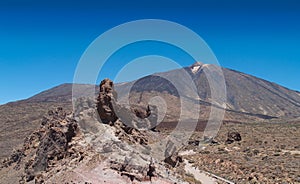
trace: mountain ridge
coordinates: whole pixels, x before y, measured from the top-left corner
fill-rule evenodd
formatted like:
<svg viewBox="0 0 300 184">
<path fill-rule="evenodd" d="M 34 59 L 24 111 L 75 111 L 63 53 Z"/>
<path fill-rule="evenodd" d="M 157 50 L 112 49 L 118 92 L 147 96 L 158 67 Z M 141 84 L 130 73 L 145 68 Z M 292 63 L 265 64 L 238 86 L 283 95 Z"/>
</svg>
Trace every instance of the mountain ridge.
<svg viewBox="0 0 300 184">
<path fill-rule="evenodd" d="M 226 98 L 227 104 L 225 109 L 238 112 L 255 114 L 268 115 L 271 117 L 281 117 L 297 113 L 297 111 L 289 112 L 293 107 L 300 108 L 300 92 L 263 79 L 231 69 L 221 68 L 226 81 L 227 94 Z M 143 77 L 134 81 L 115 84 L 116 91 L 120 94 L 120 99 L 124 96 L 122 93 L 126 87 L 130 86 L 134 87 L 132 91 L 140 93 L 143 91 L 157 91 L 161 85 L 163 91 L 170 90 L 172 88 L 168 81 L 160 79 L 156 76 L 162 75 L 162 77 L 169 76 L 175 78 L 178 71 L 185 70 L 191 75 L 196 85 L 202 103 L 213 104 L 209 102 L 210 94 L 209 84 L 203 71 L 204 67 L 208 68 L 212 66 L 210 65 L 197 62 L 192 65 L 181 69 L 177 69 L 169 71 L 157 73 Z M 24 103 L 33 102 L 37 103 L 42 102 L 72 102 L 72 89 L 73 85 L 79 86 L 76 93 L 77 95 L 82 96 L 90 95 L 85 92 L 93 90 L 98 91 L 98 86 L 90 84 L 80 84 L 64 83 L 37 94 L 27 99 L 9 103 Z M 169 91 L 169 93 L 176 96 L 176 88 L 172 91 Z M 198 67 L 196 72 L 193 71 L 194 67 Z M 251 101 L 257 102 L 253 105 Z M 156 82 L 154 85 L 153 79 Z M 183 80 L 180 84 L 185 82 Z M 184 89 L 187 91 L 190 89 Z"/>
</svg>

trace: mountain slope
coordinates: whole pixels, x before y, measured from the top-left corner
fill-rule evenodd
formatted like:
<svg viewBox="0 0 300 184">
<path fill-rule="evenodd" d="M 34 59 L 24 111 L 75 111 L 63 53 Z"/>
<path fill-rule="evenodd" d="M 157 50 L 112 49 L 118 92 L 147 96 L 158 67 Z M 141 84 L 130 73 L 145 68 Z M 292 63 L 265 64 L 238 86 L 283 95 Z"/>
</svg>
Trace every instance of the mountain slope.
<svg viewBox="0 0 300 184">
<path fill-rule="evenodd" d="M 130 86 L 132 86 L 130 93 L 132 94 L 130 100 L 132 104 L 141 103 L 139 104 L 145 103 L 151 98 L 148 96 L 154 97 L 154 95 L 162 94 L 168 100 L 165 93 L 169 93 L 169 97 L 180 97 L 177 90 L 167 79 L 175 81 L 184 93 L 181 97 L 189 98 L 192 94 L 192 90 L 185 83 L 186 78 L 182 77 L 181 73 L 188 73 L 195 84 L 199 95 L 199 99 L 191 99 L 201 104 L 201 111 L 207 111 L 205 116 L 201 116 L 204 120 L 209 112 L 208 108 L 213 104 L 214 104 L 220 108 L 225 108 L 226 112 L 225 119 L 233 121 L 247 121 L 240 118 L 248 116 L 255 117 L 253 120 L 257 119 L 257 120 L 277 118 L 295 118 L 300 116 L 300 93 L 256 77 L 232 70 L 224 68 L 222 68 L 226 85 L 226 108 L 224 104 L 218 104 L 212 99 L 211 86 L 206 76 L 210 73 L 214 77 L 210 80 L 214 80 L 217 86 L 221 86 L 220 74 L 217 73 L 216 66 L 204 64 L 198 62 L 193 65 L 185 68 L 157 74 L 151 75 L 130 83 L 126 83 L 121 85 L 116 85 L 116 89 L 119 91 L 121 97 L 124 96 L 123 91 L 128 91 Z M 217 94 L 223 93 L 222 88 L 218 89 L 214 88 Z M 178 104 L 174 104 L 169 108 L 173 108 L 174 105 L 179 108 L 180 104 L 177 100 Z M 140 102 L 142 98 L 145 102 Z M 175 113 L 179 113 L 178 109 Z"/>
<path fill-rule="evenodd" d="M 224 121 L 237 122 L 254 122 L 280 118 L 287 119 L 300 118 L 300 93 L 283 87 L 279 85 L 243 73 L 228 69 L 222 68 L 225 78 L 227 93 L 227 99 L 225 116 Z M 179 119 L 180 111 L 180 100 L 178 90 L 167 80 L 161 78 L 168 77 L 172 79 L 176 79 L 184 92 L 184 98 L 189 100 L 193 103 L 200 103 L 201 107 L 200 116 L 200 121 L 206 121 L 210 112 L 210 108 L 212 104 L 219 108 L 224 108 L 224 106 L 216 104 L 211 98 L 210 86 L 205 75 L 205 69 L 216 67 L 212 65 L 204 65 L 201 63 L 195 63 L 194 65 L 181 69 L 169 71 L 144 77 L 136 81 L 125 83 L 115 85 L 119 102 L 126 101 L 126 97 L 123 92 L 127 90 L 131 92 L 130 99 L 131 105 L 146 106 L 152 97 L 160 96 L 167 104 L 166 116 L 163 121 L 171 123 Z M 15 146 L 22 142 L 24 138 L 38 126 L 40 118 L 51 108 L 62 106 L 68 111 L 72 111 L 72 84 L 63 84 L 38 94 L 28 99 L 10 103 L 0 106 L 0 124 L 1 142 L 0 147 L 2 151 L 0 154 L 0 158 L 7 156 Z M 190 98 L 192 90 L 185 85 L 186 81 L 179 76 L 180 71 L 184 71 L 188 73 L 196 85 L 200 98 L 196 99 Z M 84 96 L 88 94 L 87 91 L 95 89 L 95 85 L 89 85 L 79 84 L 77 96 Z M 195 114 L 188 114 L 189 118 L 194 118 Z M 99 91 L 97 86 L 95 91 Z M 133 86 L 130 90 L 130 86 Z"/>
<path fill-rule="evenodd" d="M 229 69 L 222 68 L 226 85 L 226 109 L 228 113 L 230 112 L 240 114 L 256 115 L 264 117 L 282 117 L 295 118 L 300 116 L 300 93 L 281 86 L 253 76 Z M 183 96 L 187 98 L 193 94 L 193 90 L 191 89 L 190 85 L 186 85 L 186 77 L 182 77 L 181 73 L 188 73 L 195 84 L 199 95 L 199 99 L 192 99 L 205 106 L 209 106 L 213 103 L 211 93 L 211 87 L 207 79 L 206 74 L 210 71 L 215 76 L 214 79 L 217 84 L 221 85 L 219 77 L 217 73 L 214 69 L 216 66 L 197 62 L 189 67 L 155 74 L 147 76 L 132 82 L 117 84 L 115 86 L 119 98 L 121 102 L 126 100 L 125 91 L 129 92 L 140 99 L 147 94 L 153 97 L 155 92 L 156 95 L 161 94 L 166 97 L 165 93 L 172 95 L 170 98 L 179 97 L 178 85 L 184 92 Z M 25 102 L 71 102 L 72 98 L 72 84 L 64 84 L 45 91 L 25 100 Z M 87 95 L 86 91 L 94 90 L 95 86 L 89 85 L 79 84 L 76 89 L 78 90 L 76 94 L 80 96 L 85 96 Z M 172 84 L 172 80 L 178 84 L 177 87 Z M 219 104 L 221 108 L 225 107 Z M 98 91 L 98 87 L 96 87 L 96 91 Z M 134 102 L 134 98 L 132 103 L 138 103 Z"/>
<path fill-rule="evenodd" d="M 65 83 L 60 85 L 44 91 L 25 100 L 22 101 L 24 102 L 71 102 L 72 100 L 72 90 L 73 84 L 69 83 Z M 76 84 L 77 93 L 81 96 L 84 96 L 89 95 L 85 92 L 92 89 L 96 87 L 94 85 L 82 84 Z M 99 89 L 98 87 L 95 88 Z M 80 96 L 75 96 L 78 97 Z"/>
</svg>

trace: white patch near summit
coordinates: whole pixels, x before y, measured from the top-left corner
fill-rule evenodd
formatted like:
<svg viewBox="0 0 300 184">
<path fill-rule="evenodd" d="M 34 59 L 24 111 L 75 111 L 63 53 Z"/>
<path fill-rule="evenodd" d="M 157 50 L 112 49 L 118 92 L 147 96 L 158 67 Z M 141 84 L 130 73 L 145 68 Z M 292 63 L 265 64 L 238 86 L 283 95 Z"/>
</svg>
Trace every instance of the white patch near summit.
<svg viewBox="0 0 300 184">
<path fill-rule="evenodd" d="M 200 66 L 195 66 L 191 68 L 191 70 L 193 73 L 197 73 L 200 68 L 202 67 Z"/>
</svg>

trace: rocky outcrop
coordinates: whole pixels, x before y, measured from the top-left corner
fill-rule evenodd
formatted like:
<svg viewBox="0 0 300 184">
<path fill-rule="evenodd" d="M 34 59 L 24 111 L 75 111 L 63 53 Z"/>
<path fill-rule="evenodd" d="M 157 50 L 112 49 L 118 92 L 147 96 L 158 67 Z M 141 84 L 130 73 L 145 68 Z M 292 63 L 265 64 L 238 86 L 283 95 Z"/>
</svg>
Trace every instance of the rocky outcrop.
<svg viewBox="0 0 300 184">
<path fill-rule="evenodd" d="M 26 181 L 33 180 L 36 174 L 46 170 L 52 162 L 58 161 L 66 157 L 68 153 L 69 144 L 73 137 L 77 134 L 78 126 L 76 122 L 72 119 L 65 116 L 68 115 L 64 112 L 62 108 L 59 108 L 55 111 L 49 111 L 49 117 L 45 117 L 42 123 L 42 128 L 36 133 L 41 133 L 39 137 L 34 136 L 29 138 L 26 142 L 27 147 L 30 147 L 32 140 L 38 143 L 38 146 L 35 157 L 32 161 L 28 162 L 27 166 L 25 170 L 26 176 Z M 35 138 L 39 138 L 36 141 Z"/>
<path fill-rule="evenodd" d="M 149 129 L 153 131 L 156 131 L 156 129 L 158 122 L 158 110 L 156 106 L 152 105 L 147 105 L 146 109 L 140 106 L 136 106 L 132 108 L 132 110 L 137 118 L 139 118 L 138 122 L 139 121 L 142 121 L 141 126 L 142 128 L 144 124 L 145 125 L 147 125 L 143 128 Z"/>
<path fill-rule="evenodd" d="M 71 114 L 67 114 L 62 108 L 57 108 L 55 111 L 49 110 L 48 115 L 43 118 L 39 129 L 35 131 L 29 136 L 25 139 L 22 148 L 17 150 L 7 159 L 3 163 L 3 167 L 8 167 L 14 164 L 14 169 L 20 169 L 25 170 L 19 183 L 28 182 L 35 180 L 35 183 L 43 183 L 44 179 L 43 174 L 40 173 L 49 171 L 51 168 L 62 160 L 67 158 L 70 159 L 76 159 L 80 160 L 84 153 L 75 149 L 72 145 L 71 142 L 74 137 L 78 136 L 79 132 L 79 128 L 77 122 L 72 118 Z M 22 161 L 24 165 L 24 168 L 22 168 Z"/>
<path fill-rule="evenodd" d="M 147 140 L 143 134 L 137 129 L 138 122 L 137 119 L 131 111 L 123 106 L 116 104 L 117 98 L 117 94 L 113 88 L 113 82 L 108 79 L 104 79 L 100 84 L 100 91 L 99 95 L 97 99 L 97 111 L 102 123 L 107 124 L 114 126 L 116 130 L 115 134 L 122 140 L 140 144 L 145 145 L 147 144 Z"/>
<path fill-rule="evenodd" d="M 100 92 L 97 99 L 97 111 L 102 122 L 103 123 L 113 125 L 119 119 L 120 121 L 118 126 L 124 129 L 126 133 L 132 134 L 131 133 L 133 129 L 142 129 L 155 130 L 157 123 L 157 110 L 156 106 L 148 105 L 146 109 L 140 106 L 136 106 L 131 109 L 117 103 L 117 94 L 113 87 L 113 82 L 108 79 L 104 79 L 100 84 Z"/>
<path fill-rule="evenodd" d="M 112 124 L 118 119 L 118 118 L 115 113 L 113 105 L 116 104 L 117 94 L 114 90 L 113 87 L 113 83 L 112 81 L 108 79 L 104 79 L 100 84 L 100 91 L 97 100 L 97 110 L 101 120 L 103 123 Z"/>
<path fill-rule="evenodd" d="M 116 94 L 113 90 L 113 83 L 107 79 L 102 81 L 100 86 L 101 90 L 98 99 L 96 108 L 94 99 L 90 98 L 81 98 L 76 100 L 75 104 L 74 113 L 66 113 L 61 107 L 49 112 L 42 120 L 39 128 L 26 138 L 22 147 L 13 153 L 10 158 L 6 159 L 3 163 L 0 169 L 0 173 L 10 169 L 22 175 L 12 175 L 18 179 L 15 183 L 73 183 L 140 183 L 152 181 L 155 183 L 185 183 L 179 179 L 176 173 L 170 170 L 166 173 L 167 168 L 165 163 L 151 154 L 151 144 L 160 141 L 159 132 L 149 131 L 143 127 L 149 123 L 149 118 L 155 118 L 153 111 L 154 107 L 150 106 L 146 109 L 146 118 L 137 117 L 130 109 L 116 103 Z M 173 146 L 169 146 L 170 148 L 165 152 L 165 156 L 179 162 L 175 156 Z M 5 180 L 1 177 L 1 181 L 11 181 L 9 174 Z"/>
<path fill-rule="evenodd" d="M 240 133 L 235 131 L 231 131 L 233 132 L 228 132 L 227 139 L 225 143 L 228 144 L 230 144 L 236 141 L 237 141 L 237 142 L 242 140 Z"/>
<path fill-rule="evenodd" d="M 151 112 L 149 104 L 146 109 L 136 108 L 133 109 L 133 111 L 138 118 L 144 119 L 150 116 Z"/>
<path fill-rule="evenodd" d="M 129 178 L 132 181 L 140 181 L 138 182 L 150 180 L 157 175 L 155 172 L 155 165 L 151 162 L 145 167 L 146 166 L 137 165 L 133 165 L 129 163 L 129 160 L 125 160 L 124 163 L 112 162 L 111 163 L 111 169 L 113 169 L 119 172 L 121 176 L 125 176 Z"/>
<path fill-rule="evenodd" d="M 145 108 L 142 106 L 136 106 L 128 108 L 117 103 L 116 94 L 113 89 L 113 83 L 108 79 L 104 79 L 100 85 L 100 93 L 98 97 L 97 108 L 101 120 L 104 124 L 108 124 L 115 128 L 115 134 L 120 140 L 130 144 L 139 145 L 143 147 L 137 147 L 132 149 L 141 152 L 149 152 L 151 149 L 142 146 L 146 146 L 156 138 L 148 130 L 156 131 L 155 130 L 157 123 L 157 106 L 149 105 Z M 150 155 L 138 154 L 131 152 L 131 157 L 125 157 L 123 161 L 113 159 L 110 163 L 111 164 L 111 168 L 117 171 L 122 175 L 127 176 L 132 181 L 134 180 L 141 181 L 155 177 L 156 167 L 154 163 L 150 162 Z M 165 152 L 165 158 L 164 162 L 174 167 L 183 161 L 175 154 L 175 147 L 171 141 L 168 143 Z M 112 146 L 105 146 L 106 148 L 103 152 L 112 152 Z M 104 104 L 102 99 L 108 99 Z M 134 162 L 134 160 L 139 160 L 138 162 Z M 125 149 L 120 147 L 121 150 Z"/>
</svg>

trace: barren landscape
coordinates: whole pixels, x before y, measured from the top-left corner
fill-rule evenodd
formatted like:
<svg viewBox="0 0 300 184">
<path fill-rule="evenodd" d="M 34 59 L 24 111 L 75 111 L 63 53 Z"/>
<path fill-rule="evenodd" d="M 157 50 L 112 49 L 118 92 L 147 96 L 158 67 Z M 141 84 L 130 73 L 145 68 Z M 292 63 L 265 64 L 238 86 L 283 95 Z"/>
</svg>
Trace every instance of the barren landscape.
<svg viewBox="0 0 300 184">
<path fill-rule="evenodd" d="M 67 84 L 48 90 L 28 99 L 10 103 L 0 106 L 1 125 L 1 152 L 0 183 L 205 183 L 300 183 L 300 129 L 299 110 L 300 98 L 299 93 L 265 81 L 224 69 L 229 92 L 227 108 L 220 106 L 210 99 L 209 90 L 201 84 L 202 98 L 191 100 L 186 97 L 180 97 L 170 86 L 159 79 L 150 76 L 137 81 L 129 94 L 130 107 L 124 105 L 124 99 L 123 92 L 130 83 L 120 85 L 116 83 L 116 91 L 110 79 L 103 80 L 98 88 L 92 85 L 82 85 L 72 108 L 72 85 Z M 180 118 L 184 119 L 184 127 L 189 128 L 194 117 L 191 110 L 181 118 L 179 114 L 180 100 L 187 100 L 190 108 L 199 102 L 201 110 L 199 116 L 198 123 L 188 140 L 181 142 L 186 132 L 182 130 L 172 138 L 175 129 L 178 125 Z M 212 107 L 224 110 L 225 114 L 222 125 L 216 136 L 209 136 L 205 134 L 206 126 L 211 123 L 208 119 Z M 240 84 L 230 80 L 233 75 L 238 75 L 239 80 L 246 80 L 248 86 L 254 85 L 255 93 L 249 89 L 245 90 Z M 161 101 L 156 101 L 155 105 L 148 103 L 154 97 L 161 97 L 166 105 L 165 114 L 161 114 L 157 111 L 157 107 L 161 107 Z M 196 82 L 201 78 L 201 66 L 198 71 L 190 74 Z M 85 96 L 85 91 L 95 90 L 95 96 Z M 184 69 L 189 71 L 202 64 L 198 63 Z M 252 100 L 242 97 L 247 93 L 252 93 Z M 179 71 L 169 71 L 169 76 L 174 74 L 178 75 Z M 280 103 L 285 100 L 285 109 Z M 234 94 L 234 100 L 229 96 Z M 254 101 L 260 99 L 260 103 Z M 254 108 L 254 104 L 260 108 Z"/>
<path fill-rule="evenodd" d="M 300 184 L 300 19 L 300 0 L 90 0 L 0 0 L 0 184 Z"/>
</svg>

